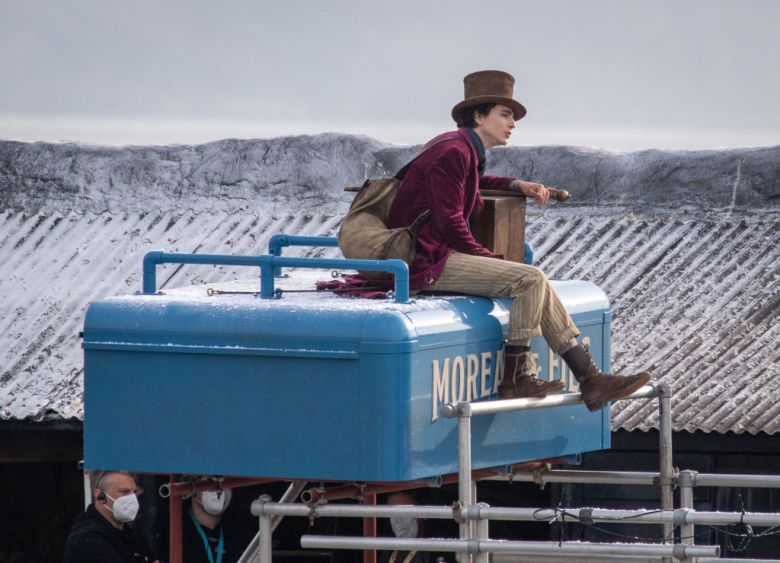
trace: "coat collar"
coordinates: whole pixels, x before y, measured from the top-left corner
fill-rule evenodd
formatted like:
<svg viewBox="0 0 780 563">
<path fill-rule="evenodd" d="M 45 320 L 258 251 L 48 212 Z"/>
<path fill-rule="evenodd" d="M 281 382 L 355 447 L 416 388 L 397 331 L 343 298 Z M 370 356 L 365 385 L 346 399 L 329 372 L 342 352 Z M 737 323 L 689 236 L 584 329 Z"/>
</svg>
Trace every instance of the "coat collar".
<svg viewBox="0 0 780 563">
<path fill-rule="evenodd" d="M 477 133 L 470 127 L 464 127 L 476 153 L 477 159 L 477 169 L 480 177 L 484 174 L 486 159 L 486 153 L 483 142 Z"/>
</svg>

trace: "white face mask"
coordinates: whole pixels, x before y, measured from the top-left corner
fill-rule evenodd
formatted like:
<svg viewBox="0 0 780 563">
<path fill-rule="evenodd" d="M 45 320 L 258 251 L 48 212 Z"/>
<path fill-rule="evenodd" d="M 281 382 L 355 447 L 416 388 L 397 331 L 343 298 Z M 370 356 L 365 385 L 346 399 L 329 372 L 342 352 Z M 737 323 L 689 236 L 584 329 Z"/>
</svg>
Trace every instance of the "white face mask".
<svg viewBox="0 0 780 563">
<path fill-rule="evenodd" d="M 413 538 L 417 537 L 418 527 L 417 519 L 413 517 L 390 517 L 390 523 L 395 536 L 399 538 Z"/>
<path fill-rule="evenodd" d="M 109 507 L 114 516 L 117 521 L 122 523 L 131 522 L 135 519 L 139 509 L 138 497 L 134 494 L 130 494 L 122 496 L 116 499 L 105 493 L 107 497 L 113 501 L 113 507 Z"/>
<path fill-rule="evenodd" d="M 201 503 L 205 511 L 212 515 L 220 515 L 226 510 L 232 497 L 232 491 L 229 489 L 225 489 L 221 491 L 204 491 L 201 495 Z"/>
</svg>

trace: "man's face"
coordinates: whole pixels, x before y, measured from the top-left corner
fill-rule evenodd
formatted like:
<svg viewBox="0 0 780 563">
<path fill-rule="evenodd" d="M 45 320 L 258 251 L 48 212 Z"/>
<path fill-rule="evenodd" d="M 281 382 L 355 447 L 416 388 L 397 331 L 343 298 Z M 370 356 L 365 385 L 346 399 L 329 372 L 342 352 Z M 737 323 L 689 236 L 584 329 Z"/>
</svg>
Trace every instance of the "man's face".
<svg viewBox="0 0 780 563">
<path fill-rule="evenodd" d="M 96 501 L 95 505 L 98 511 L 113 525 L 118 528 L 122 528 L 122 523 L 114 516 L 114 504 L 122 497 L 137 493 L 137 485 L 135 480 L 131 475 L 123 473 L 109 473 L 100 481 L 99 486 L 95 489 L 100 489 L 103 494 L 103 498 L 98 497 L 96 492 Z"/>
<path fill-rule="evenodd" d="M 476 127 L 474 128 L 484 143 L 486 149 L 499 145 L 506 145 L 515 126 L 514 112 L 508 107 L 501 104 L 494 105 L 487 115 L 475 114 Z"/>
<path fill-rule="evenodd" d="M 122 473 L 115 473 L 108 475 L 101 485 L 102 490 L 112 498 L 117 499 L 122 496 L 136 493 L 137 486 L 134 478 L 130 475 Z"/>
</svg>

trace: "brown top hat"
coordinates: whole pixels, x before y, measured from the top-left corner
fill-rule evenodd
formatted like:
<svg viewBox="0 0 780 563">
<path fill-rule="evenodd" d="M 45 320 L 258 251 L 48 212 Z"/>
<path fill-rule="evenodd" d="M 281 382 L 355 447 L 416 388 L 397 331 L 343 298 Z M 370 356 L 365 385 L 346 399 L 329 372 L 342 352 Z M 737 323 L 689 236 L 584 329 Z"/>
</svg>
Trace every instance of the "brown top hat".
<svg viewBox="0 0 780 563">
<path fill-rule="evenodd" d="M 485 70 L 472 73 L 464 77 L 464 83 L 465 99 L 454 106 L 451 113 L 454 120 L 460 112 L 467 108 L 488 103 L 504 104 L 513 110 L 515 120 L 519 120 L 526 115 L 526 108 L 521 104 L 513 99 L 513 89 L 515 81 L 511 75 L 505 72 L 496 70 Z"/>
</svg>

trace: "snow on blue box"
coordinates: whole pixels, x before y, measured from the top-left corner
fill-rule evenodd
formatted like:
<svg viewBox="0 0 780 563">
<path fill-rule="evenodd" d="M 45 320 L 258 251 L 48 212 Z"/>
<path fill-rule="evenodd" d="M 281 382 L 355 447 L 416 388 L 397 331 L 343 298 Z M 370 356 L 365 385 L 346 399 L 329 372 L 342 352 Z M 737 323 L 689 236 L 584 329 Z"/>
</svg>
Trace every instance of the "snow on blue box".
<svg viewBox="0 0 780 563">
<path fill-rule="evenodd" d="M 257 293 L 257 281 L 200 286 L 107 299 L 90 304 L 84 325 L 85 468 L 94 469 L 119 468 L 139 472 L 368 481 L 404 481 L 457 473 L 457 420 L 439 416 L 442 404 L 497 399 L 496 367 L 508 320 L 509 300 L 462 296 L 417 296 L 405 303 L 339 297 L 327 292 L 293 293 L 291 289 L 312 289 L 315 280 L 327 277 L 325 272 L 295 270 L 289 278 L 275 280 L 284 292 L 280 298 L 264 299 Z M 568 456 L 609 447 L 609 408 L 591 414 L 581 405 L 476 416 L 472 419 L 472 468 L 504 467 L 512 463 Z M 553 282 L 588 344 L 596 362 L 608 370 L 610 314 L 606 295 L 593 284 L 579 281 Z M 576 391 L 576 383 L 560 358 L 552 354 L 541 337 L 533 341 L 543 379 L 564 379 L 569 390 Z"/>
</svg>

